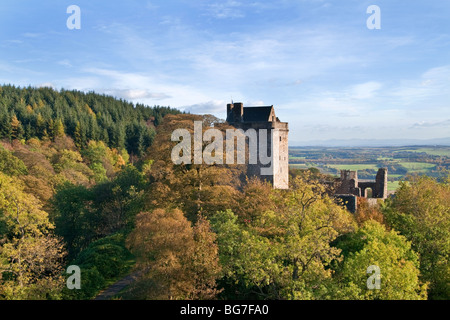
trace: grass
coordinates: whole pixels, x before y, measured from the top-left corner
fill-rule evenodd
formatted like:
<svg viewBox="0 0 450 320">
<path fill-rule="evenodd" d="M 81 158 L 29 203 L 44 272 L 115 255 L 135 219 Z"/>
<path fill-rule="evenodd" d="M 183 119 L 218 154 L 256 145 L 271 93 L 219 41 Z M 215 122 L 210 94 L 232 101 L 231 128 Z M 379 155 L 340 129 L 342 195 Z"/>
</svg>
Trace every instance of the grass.
<svg viewBox="0 0 450 320">
<path fill-rule="evenodd" d="M 420 162 L 399 162 L 399 164 L 405 167 L 408 171 L 408 173 L 412 173 L 427 172 L 428 170 L 436 167 L 436 164 Z"/>
<path fill-rule="evenodd" d="M 311 167 L 311 166 L 306 165 L 308 164 L 289 164 L 290 167 L 297 169 L 307 169 Z"/>
<path fill-rule="evenodd" d="M 417 152 L 426 152 L 427 154 L 441 156 L 445 156 L 450 157 L 450 148 L 444 148 L 446 149 L 440 148 L 420 148 L 422 149 L 418 149 Z"/>
<path fill-rule="evenodd" d="M 387 187 L 388 191 L 395 191 L 399 186 L 399 181 L 388 181 Z"/>
<path fill-rule="evenodd" d="M 434 147 L 423 147 L 425 148 L 409 149 L 394 151 L 395 152 L 400 152 L 404 151 L 409 152 L 415 152 L 420 153 L 424 152 L 430 155 L 441 156 L 445 156 L 450 157 L 450 147 L 432 148 Z"/>
<path fill-rule="evenodd" d="M 333 165 L 335 164 L 331 164 L 327 166 L 333 168 L 340 170 L 358 170 L 371 169 L 378 170 L 378 166 L 375 164 L 341 164 Z"/>
</svg>

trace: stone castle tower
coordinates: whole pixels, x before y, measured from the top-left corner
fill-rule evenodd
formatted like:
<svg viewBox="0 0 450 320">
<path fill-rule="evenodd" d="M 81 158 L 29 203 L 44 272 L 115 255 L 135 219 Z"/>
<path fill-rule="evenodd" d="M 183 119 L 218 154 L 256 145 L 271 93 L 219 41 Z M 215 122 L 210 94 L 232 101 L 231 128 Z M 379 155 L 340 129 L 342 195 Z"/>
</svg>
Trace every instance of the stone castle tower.
<svg viewBox="0 0 450 320">
<path fill-rule="evenodd" d="M 263 179 L 269 180 L 275 189 L 289 189 L 288 142 L 288 122 L 282 122 L 276 117 L 273 105 L 271 106 L 244 107 L 242 103 L 232 103 L 227 105 L 227 117 L 226 121 L 231 125 L 237 128 L 245 131 L 249 129 L 255 129 L 258 133 L 258 138 L 257 149 L 258 155 L 262 152 L 271 158 L 271 165 L 262 164 L 259 157 L 257 164 L 248 164 L 248 176 L 257 176 Z M 260 150 L 260 139 L 266 137 L 267 150 Z M 262 129 L 267 129 L 267 135 L 260 134 Z M 270 173 L 261 175 L 261 169 L 264 169 Z"/>
</svg>

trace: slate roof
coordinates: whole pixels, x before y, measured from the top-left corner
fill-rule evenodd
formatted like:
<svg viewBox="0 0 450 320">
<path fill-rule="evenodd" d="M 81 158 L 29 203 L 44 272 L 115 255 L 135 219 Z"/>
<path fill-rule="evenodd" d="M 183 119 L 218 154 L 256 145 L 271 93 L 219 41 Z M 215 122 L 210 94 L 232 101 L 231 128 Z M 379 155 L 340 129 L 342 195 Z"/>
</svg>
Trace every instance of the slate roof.
<svg viewBox="0 0 450 320">
<path fill-rule="evenodd" d="M 263 106 L 259 107 L 244 107 L 243 110 L 243 122 L 257 122 L 262 121 L 266 122 L 269 121 L 269 117 L 273 106 Z"/>
</svg>

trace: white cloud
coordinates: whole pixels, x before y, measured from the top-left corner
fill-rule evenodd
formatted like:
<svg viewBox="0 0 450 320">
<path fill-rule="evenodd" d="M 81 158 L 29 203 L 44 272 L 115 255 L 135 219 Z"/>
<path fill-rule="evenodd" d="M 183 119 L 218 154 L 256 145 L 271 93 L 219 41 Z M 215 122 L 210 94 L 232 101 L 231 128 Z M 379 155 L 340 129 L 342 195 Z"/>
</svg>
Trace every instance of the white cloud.
<svg viewBox="0 0 450 320">
<path fill-rule="evenodd" d="M 153 2 L 147 1 L 146 6 L 145 4 L 146 9 L 150 10 L 151 11 L 155 10 L 159 8 L 159 6 L 155 5 Z"/>
<path fill-rule="evenodd" d="M 439 127 L 443 127 L 450 128 L 450 119 L 446 119 L 448 120 L 440 121 L 422 121 L 414 123 L 411 127 L 414 128 L 422 128 Z"/>
<path fill-rule="evenodd" d="M 170 98 L 170 96 L 164 93 L 152 92 L 148 90 L 142 89 L 115 89 L 111 90 L 105 90 L 104 92 L 107 94 L 112 95 L 116 97 L 122 98 L 126 100 L 130 100 L 133 101 L 145 99 L 162 100 Z"/>
<path fill-rule="evenodd" d="M 73 66 L 70 61 L 69 59 L 64 59 L 57 62 L 60 65 L 67 67 L 73 67 Z"/>
<path fill-rule="evenodd" d="M 432 68 L 423 73 L 419 78 L 400 81 L 402 82 L 390 92 L 391 95 L 404 103 L 409 104 L 425 100 L 439 96 L 446 96 L 450 98 L 450 65 L 443 66 Z"/>
<path fill-rule="evenodd" d="M 25 32 L 27 33 L 23 33 L 22 36 L 28 38 L 38 38 L 43 36 L 45 34 L 41 33 L 37 33 Z"/>
<path fill-rule="evenodd" d="M 44 87 L 51 88 L 55 89 L 56 88 L 53 83 L 50 82 L 47 82 L 39 84 L 36 86 L 40 87 Z"/>
<path fill-rule="evenodd" d="M 216 2 L 208 5 L 206 10 L 208 15 L 215 17 L 213 18 L 223 19 L 232 18 L 232 19 L 245 17 L 244 11 L 239 8 L 244 4 L 240 2 L 233 0 L 228 0 L 226 1 Z"/>
<path fill-rule="evenodd" d="M 350 91 L 350 97 L 356 99 L 370 99 L 374 97 L 377 91 L 378 91 L 382 88 L 382 84 L 378 82 L 372 81 L 353 86 Z"/>
<path fill-rule="evenodd" d="M 214 114 L 223 113 L 225 109 L 226 111 L 226 104 L 228 103 L 222 100 L 210 100 L 212 101 L 203 102 L 185 106 L 182 106 L 182 109 L 187 112 L 199 114 Z"/>
<path fill-rule="evenodd" d="M 91 90 L 120 97 L 132 101 L 152 105 L 155 100 L 161 100 L 166 105 L 182 109 L 196 105 L 202 110 L 206 110 L 205 104 L 198 101 L 213 101 L 214 97 L 221 96 L 216 92 L 208 91 L 207 93 L 194 87 L 188 85 L 180 84 L 171 81 L 167 82 L 163 79 L 142 73 L 124 72 L 118 70 L 101 68 L 85 68 L 81 71 L 91 76 L 76 78 L 71 78 L 69 81 L 74 84 L 72 88 L 80 90 Z"/>
</svg>

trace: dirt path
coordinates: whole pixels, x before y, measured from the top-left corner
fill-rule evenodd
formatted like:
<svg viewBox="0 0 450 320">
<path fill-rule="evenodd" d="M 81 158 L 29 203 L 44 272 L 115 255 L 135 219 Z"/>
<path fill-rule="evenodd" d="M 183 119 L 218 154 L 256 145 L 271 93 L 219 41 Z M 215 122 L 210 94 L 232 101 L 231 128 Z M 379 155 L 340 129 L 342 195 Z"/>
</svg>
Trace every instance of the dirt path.
<svg viewBox="0 0 450 320">
<path fill-rule="evenodd" d="M 94 299 L 95 300 L 108 300 L 119 293 L 122 290 L 133 282 L 134 282 L 141 272 L 137 271 L 119 280 L 104 290 L 99 293 Z"/>
</svg>

